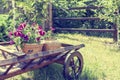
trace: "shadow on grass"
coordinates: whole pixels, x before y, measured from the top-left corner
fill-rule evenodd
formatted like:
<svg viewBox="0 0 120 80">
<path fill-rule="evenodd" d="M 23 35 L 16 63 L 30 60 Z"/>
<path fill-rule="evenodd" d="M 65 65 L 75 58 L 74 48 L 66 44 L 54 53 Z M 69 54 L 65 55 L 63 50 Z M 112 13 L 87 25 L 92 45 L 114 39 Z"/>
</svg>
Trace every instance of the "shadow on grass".
<svg viewBox="0 0 120 80">
<path fill-rule="evenodd" d="M 31 79 L 27 79 L 30 80 L 65 80 L 62 73 L 63 71 L 63 66 L 62 66 L 58 64 L 52 64 L 50 65 L 49 65 L 45 67 L 40 69 L 34 70 L 32 74 L 33 74 L 33 78 Z M 96 77 L 90 73 L 93 72 L 87 69 L 84 69 L 84 70 L 81 75 L 80 75 L 78 80 L 97 80 L 97 77 Z"/>
</svg>

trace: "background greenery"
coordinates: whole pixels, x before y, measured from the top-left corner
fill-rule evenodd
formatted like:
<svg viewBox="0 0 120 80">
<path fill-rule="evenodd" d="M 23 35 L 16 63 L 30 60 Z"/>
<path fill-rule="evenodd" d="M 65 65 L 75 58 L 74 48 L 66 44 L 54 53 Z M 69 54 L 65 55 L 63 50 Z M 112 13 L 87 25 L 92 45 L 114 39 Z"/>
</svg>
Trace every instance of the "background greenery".
<svg viewBox="0 0 120 80">
<path fill-rule="evenodd" d="M 8 15 L 8 17 L 3 17 L 6 19 L 1 18 L 1 22 L 0 20 L 1 25 L 0 26 L 4 26 L 5 27 L 5 32 L 3 29 L 3 34 L 7 34 L 7 32 L 6 30 L 15 29 L 15 27 L 17 27 L 20 22 L 22 22 L 26 21 L 30 23 L 32 22 L 36 22 L 44 26 L 44 22 L 48 19 L 47 16 L 48 15 L 47 10 L 47 4 L 48 6 L 49 2 L 52 2 L 53 6 L 53 8 L 58 9 L 55 11 L 53 11 L 53 18 L 56 17 L 98 17 L 102 20 L 98 21 L 94 20 L 93 21 L 89 20 L 85 20 L 75 21 L 77 20 L 72 21 L 68 20 L 64 21 L 57 20 L 53 20 L 54 25 L 52 26 L 57 27 L 66 28 L 64 27 L 71 28 L 80 28 L 87 29 L 85 28 L 104 29 L 109 29 L 113 28 L 112 24 L 115 23 L 119 26 L 120 21 L 119 19 L 120 5 L 120 0 L 81 0 L 51 0 L 14 0 L 11 1 L 7 0 L 1 0 L 0 3 L 2 7 L 0 7 L 1 13 L 4 13 L 1 15 Z M 89 10 L 68 11 L 67 9 L 73 7 L 82 7 L 85 6 L 101 6 L 105 7 L 102 9 L 94 10 L 90 9 L 92 10 L 87 9 Z M 102 33 L 81 32 L 87 35 L 91 35 L 102 36 L 110 37 L 113 35 L 110 33 Z M 0 39 L 2 36 L 1 34 L 0 37 L 1 35 Z M 2 29 L 4 28 L 2 27 L 1 27 Z"/>
</svg>

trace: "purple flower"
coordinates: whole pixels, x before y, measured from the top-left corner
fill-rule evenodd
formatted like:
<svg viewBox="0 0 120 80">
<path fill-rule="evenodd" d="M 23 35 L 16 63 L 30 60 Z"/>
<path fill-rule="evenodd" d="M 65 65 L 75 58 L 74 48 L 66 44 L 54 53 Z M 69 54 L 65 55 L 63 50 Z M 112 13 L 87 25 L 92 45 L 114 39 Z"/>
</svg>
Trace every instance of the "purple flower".
<svg viewBox="0 0 120 80">
<path fill-rule="evenodd" d="M 11 45 L 16 43 L 12 40 L 9 41 L 9 42 Z"/>
<path fill-rule="evenodd" d="M 38 28 L 39 31 L 44 30 L 41 28 L 43 27 L 39 25 Z"/>
<path fill-rule="evenodd" d="M 28 41 L 29 39 L 30 38 L 26 35 L 24 35 L 24 40 Z"/>
<path fill-rule="evenodd" d="M 33 24 L 32 22 L 32 26 L 36 26 L 36 25 L 35 21 Z"/>
<path fill-rule="evenodd" d="M 22 38 L 26 37 L 25 36 L 25 34 L 21 33 L 20 36 Z"/>
<path fill-rule="evenodd" d="M 42 36 L 46 35 L 45 34 L 45 31 L 41 30 L 40 32 L 39 30 L 39 34 Z"/>
<path fill-rule="evenodd" d="M 14 31 L 14 36 L 18 37 L 23 33 L 20 31 L 16 31 L 15 33 Z"/>
<path fill-rule="evenodd" d="M 37 37 L 36 40 L 38 43 L 40 41 L 40 37 Z"/>
</svg>

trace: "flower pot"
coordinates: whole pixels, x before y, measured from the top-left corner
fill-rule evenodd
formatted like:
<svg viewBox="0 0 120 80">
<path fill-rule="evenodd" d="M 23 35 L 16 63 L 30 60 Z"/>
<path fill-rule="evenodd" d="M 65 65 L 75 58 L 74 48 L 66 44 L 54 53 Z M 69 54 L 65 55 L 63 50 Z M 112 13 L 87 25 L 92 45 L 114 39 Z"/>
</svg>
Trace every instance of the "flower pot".
<svg viewBox="0 0 120 80">
<path fill-rule="evenodd" d="M 44 44 L 40 44 L 34 43 L 33 44 L 23 43 L 22 47 L 22 51 L 27 54 L 36 53 L 42 51 L 43 45 Z"/>
<path fill-rule="evenodd" d="M 43 47 L 43 51 L 54 50 L 55 50 L 61 47 L 61 43 L 56 40 L 45 40 L 44 43 Z"/>
</svg>

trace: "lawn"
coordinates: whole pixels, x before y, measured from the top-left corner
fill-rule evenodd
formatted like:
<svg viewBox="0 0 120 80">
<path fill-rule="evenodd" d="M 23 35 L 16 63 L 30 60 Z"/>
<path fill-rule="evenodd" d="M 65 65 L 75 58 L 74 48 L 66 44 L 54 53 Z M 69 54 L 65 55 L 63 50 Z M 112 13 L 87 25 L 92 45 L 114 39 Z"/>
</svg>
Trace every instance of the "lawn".
<svg viewBox="0 0 120 80">
<path fill-rule="evenodd" d="M 79 80 L 120 80 L 120 75 L 119 77 L 120 71 L 120 66 L 119 62 L 120 56 L 120 50 L 119 45 L 113 44 L 112 43 L 112 39 L 110 38 L 103 38 L 93 37 L 85 36 L 78 34 L 57 34 L 59 35 L 57 37 L 60 42 L 62 42 L 77 45 L 77 44 L 81 44 L 81 43 L 85 44 L 85 47 L 79 50 L 83 56 L 84 60 L 84 67 L 81 76 L 80 75 Z M 52 64 L 43 68 L 28 72 L 21 75 L 16 76 L 8 79 L 6 80 L 64 80 L 62 73 L 62 66 L 57 64 Z"/>
</svg>

